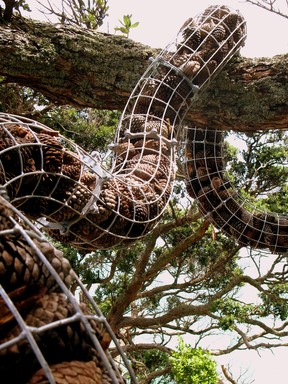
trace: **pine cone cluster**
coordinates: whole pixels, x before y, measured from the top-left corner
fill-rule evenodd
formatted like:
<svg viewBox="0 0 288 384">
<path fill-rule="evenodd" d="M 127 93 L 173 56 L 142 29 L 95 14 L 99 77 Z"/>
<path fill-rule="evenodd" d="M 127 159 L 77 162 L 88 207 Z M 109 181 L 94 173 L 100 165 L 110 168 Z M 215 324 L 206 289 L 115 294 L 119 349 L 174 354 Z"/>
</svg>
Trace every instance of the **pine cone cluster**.
<svg viewBox="0 0 288 384">
<path fill-rule="evenodd" d="M 185 64 L 184 72 L 194 83 L 200 86 L 206 82 L 223 63 L 223 62 L 236 53 L 239 48 L 244 45 L 246 34 L 246 26 L 243 17 L 237 12 L 232 11 L 226 6 L 210 6 L 196 19 L 189 19 L 185 22 L 180 31 L 182 38 L 178 46 L 178 54 L 190 56 L 188 61 L 189 65 Z"/>
<path fill-rule="evenodd" d="M 177 52 L 163 52 L 151 65 L 150 69 L 139 81 L 127 104 L 116 137 L 116 141 L 112 148 L 115 152 L 112 168 L 109 175 L 104 180 L 80 158 L 78 146 L 69 144 L 55 131 L 35 125 L 16 123 L 8 119 L 7 124 L 1 123 L 0 142 L 0 158 L 2 166 L 0 172 L 0 183 L 5 186 L 11 202 L 29 217 L 37 220 L 44 216 L 46 221 L 47 232 L 56 239 L 87 250 L 93 250 L 128 243 L 147 234 L 159 220 L 169 200 L 175 175 L 175 134 L 191 104 L 196 88 L 208 81 L 215 69 L 227 59 L 225 48 L 232 52 L 241 45 L 245 31 L 245 25 L 241 16 L 232 12 L 226 7 L 209 7 L 199 19 L 187 21 L 181 30 L 182 40 L 177 46 Z"/>
<path fill-rule="evenodd" d="M 238 194 L 225 173 L 225 169 L 223 149 L 223 134 L 214 130 L 196 128 L 194 129 L 188 129 L 187 134 L 186 160 L 187 190 L 190 196 L 197 200 L 200 211 L 205 215 L 208 214 L 213 224 L 228 235 L 236 239 L 239 244 L 256 248 L 267 248 L 276 253 L 283 253 L 288 251 L 288 217 L 277 215 L 273 213 L 264 213 L 246 205 L 245 200 Z"/>
<path fill-rule="evenodd" d="M 5 186 L 10 201 L 30 218 L 37 220 L 43 216 L 48 222 L 46 232 L 57 240 L 69 243 L 86 250 L 93 250 L 101 248 L 109 248 L 124 242 L 130 242 L 146 234 L 158 219 L 170 196 L 167 192 L 170 188 L 169 184 L 173 178 L 171 174 L 174 159 L 170 160 L 168 147 L 158 137 L 168 137 L 171 132 L 169 123 L 156 121 L 150 123 L 148 133 L 152 132 L 152 138 L 137 138 L 134 143 L 120 142 L 117 146 L 117 165 L 112 176 L 103 182 L 99 181 L 99 176 L 88 167 L 71 148 L 67 149 L 64 138 L 53 130 L 36 130 L 23 123 L 12 124 L 7 118 L 7 123 L 1 124 L 0 139 L 0 159 L 3 166 L 0 171 L 0 183 Z M 141 132 L 147 128 L 142 119 L 132 124 Z M 95 192 L 98 182 L 102 184 L 96 197 Z M 157 203 L 161 210 L 154 208 Z"/>
<path fill-rule="evenodd" d="M 1 319 L 0 324 L 0 367 L 1 383 L 48 383 L 47 371 L 41 370 L 40 357 L 40 350 L 44 361 L 50 367 L 56 383 L 70 384 L 75 383 L 91 384 L 112 383 L 112 379 L 107 370 L 108 354 L 104 362 L 103 357 L 107 352 L 111 337 L 104 324 L 98 316 L 94 316 L 87 305 L 83 303 L 79 304 L 73 297 L 64 292 L 63 286 L 69 290 L 74 279 L 74 274 L 68 261 L 61 252 L 57 250 L 29 226 L 29 222 L 20 220 L 16 210 L 12 210 L 6 201 L 0 196 L 0 285 L 7 295 L 13 306 L 9 306 L 6 297 L 1 293 L 0 304 Z M 119 378 L 119 383 L 124 383 L 124 379 L 115 370 L 115 377 Z M 24 326 L 17 318 L 17 314 L 23 318 Z M 34 338 L 34 346 L 29 336 Z M 96 344 L 91 335 L 97 339 Z M 59 284 L 59 278 L 63 285 Z"/>
</svg>

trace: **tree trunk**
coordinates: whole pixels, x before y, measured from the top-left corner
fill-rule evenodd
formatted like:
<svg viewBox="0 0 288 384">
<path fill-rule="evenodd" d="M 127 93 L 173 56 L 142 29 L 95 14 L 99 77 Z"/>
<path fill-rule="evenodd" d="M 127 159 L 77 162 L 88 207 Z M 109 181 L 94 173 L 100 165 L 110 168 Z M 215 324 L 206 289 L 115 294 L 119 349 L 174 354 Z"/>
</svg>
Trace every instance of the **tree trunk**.
<svg viewBox="0 0 288 384">
<path fill-rule="evenodd" d="M 49 99 L 61 105 L 66 104 L 81 108 L 90 107 L 101 109 L 115 109 L 122 110 L 132 89 L 150 63 L 149 58 L 156 55 L 159 50 L 135 42 L 125 37 L 99 33 L 89 30 L 22 19 L 15 19 L 13 23 L 0 25 L 0 75 L 6 77 L 5 82 L 15 82 L 21 85 L 30 87 L 40 92 Z M 262 129 L 286 129 L 288 121 L 288 55 L 280 55 L 273 58 L 254 59 L 236 58 L 211 83 L 208 89 L 200 95 L 187 117 L 187 124 L 195 126 L 209 126 L 224 130 L 252 131 Z"/>
</svg>

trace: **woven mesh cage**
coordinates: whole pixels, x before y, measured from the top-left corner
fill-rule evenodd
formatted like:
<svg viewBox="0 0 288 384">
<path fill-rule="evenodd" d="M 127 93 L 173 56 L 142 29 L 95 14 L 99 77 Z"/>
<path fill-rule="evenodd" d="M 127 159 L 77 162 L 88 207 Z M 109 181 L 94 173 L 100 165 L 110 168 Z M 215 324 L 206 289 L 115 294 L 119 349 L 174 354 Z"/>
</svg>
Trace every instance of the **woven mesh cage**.
<svg viewBox="0 0 288 384">
<path fill-rule="evenodd" d="M 0 329 L 0 373 L 7 383 L 73 383 L 125 383 L 124 374 L 130 378 L 132 383 L 137 382 L 127 359 L 107 321 L 96 304 L 71 268 L 70 263 L 59 250 L 53 247 L 38 229 L 17 209 L 0 196 L 0 308 L 1 312 Z M 108 350 L 110 343 L 116 349 L 121 361 L 121 366 L 113 361 Z M 71 285 L 86 299 L 81 304 L 71 292 Z"/>
<path fill-rule="evenodd" d="M 224 137 L 223 132 L 211 129 L 187 128 L 185 138 L 185 170 L 187 182 L 187 189 L 191 197 L 197 200 L 199 208 L 203 214 L 207 216 L 216 227 L 229 236 L 234 238 L 240 245 L 260 249 L 266 249 L 273 253 L 280 254 L 287 253 L 288 249 L 288 216 L 284 214 L 280 214 L 272 212 L 265 212 L 258 209 L 239 193 L 227 174 L 226 167 L 224 160 L 225 156 L 224 151 Z"/>
<path fill-rule="evenodd" d="M 90 251 L 128 244 L 148 234 L 160 220 L 171 196 L 176 171 L 177 141 L 183 134 L 182 125 L 185 115 L 199 94 L 245 42 L 246 34 L 245 21 L 241 15 L 225 6 L 212 6 L 194 19 L 189 19 L 183 26 L 175 41 L 166 48 L 151 64 L 134 89 L 123 112 L 111 149 L 112 154 L 110 168 L 106 168 L 94 154 L 89 154 L 72 141 L 46 126 L 31 119 L 4 113 L 0 113 L 0 182 L 1 186 L 0 207 L 0 235 L 1 241 L 0 264 L 1 323 L 0 366 L 1 377 L 8 377 L 11 383 L 85 383 L 123 383 L 126 375 L 133 384 L 136 378 L 111 328 L 63 255 L 48 242 L 47 235 L 81 250 Z M 111 342 L 121 359 L 121 370 L 111 358 L 108 351 Z M 79 303 L 70 290 L 71 284 L 76 285 L 88 304 Z"/>
<path fill-rule="evenodd" d="M 169 201 L 172 192 L 176 169 L 175 164 L 175 148 L 184 117 L 201 90 L 205 88 L 222 67 L 237 51 L 244 43 L 246 36 L 245 22 L 240 14 L 224 6 L 220 7 L 212 6 L 196 18 L 185 23 L 175 41 L 166 48 L 151 64 L 136 86 L 129 99 L 123 113 L 111 148 L 112 152 L 110 170 L 104 169 L 99 160 L 84 151 L 76 144 L 45 126 L 30 119 L 4 114 L 0 115 L 1 138 L 0 145 L 0 182 L 6 189 L 11 203 L 31 218 L 40 222 L 48 234 L 60 241 L 72 244 L 77 247 L 88 250 L 103 249 L 118 245 L 124 245 L 144 236 L 152 230 L 159 221 Z"/>
</svg>

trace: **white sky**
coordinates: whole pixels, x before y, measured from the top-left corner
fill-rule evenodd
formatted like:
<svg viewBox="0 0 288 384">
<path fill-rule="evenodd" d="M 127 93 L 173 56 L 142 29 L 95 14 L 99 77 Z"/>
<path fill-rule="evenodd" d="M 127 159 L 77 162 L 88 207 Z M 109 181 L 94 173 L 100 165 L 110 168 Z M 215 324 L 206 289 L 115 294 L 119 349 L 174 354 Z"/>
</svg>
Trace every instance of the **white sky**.
<svg viewBox="0 0 288 384">
<path fill-rule="evenodd" d="M 214 0 L 203 0 L 199 1 L 193 0 L 175 0 L 170 2 L 166 0 L 147 0 L 143 1 L 131 0 L 109 0 L 109 15 L 100 30 L 104 32 L 115 33 L 114 28 L 120 25 L 119 20 L 122 16 L 127 14 L 132 15 L 132 20 L 141 22 L 137 28 L 131 29 L 130 38 L 156 48 L 164 48 L 176 35 L 185 20 L 196 15 L 208 6 L 214 4 L 225 4 L 239 10 L 243 15 L 247 22 L 248 36 L 246 45 L 242 50 L 242 55 L 249 57 L 271 56 L 288 51 L 288 20 L 254 6 L 243 1 L 229 0 L 216 1 Z M 286 0 L 277 0 L 283 4 Z"/>
<path fill-rule="evenodd" d="M 215 4 L 225 4 L 241 11 L 247 22 L 248 36 L 245 47 L 241 49 L 242 56 L 253 57 L 270 56 L 288 52 L 288 20 L 241 1 L 231 0 L 210 1 L 182 0 L 173 1 L 163 0 L 109 0 L 109 15 L 99 31 L 115 34 L 114 28 L 120 25 L 119 20 L 126 14 L 132 15 L 132 20 L 141 22 L 136 29 L 132 29 L 129 38 L 156 48 L 165 48 L 174 38 L 185 20 L 196 15 L 208 6 Z M 229 362 L 233 370 L 238 369 L 244 371 L 248 368 L 250 380 L 245 384 L 266 384 L 275 383 L 284 384 L 288 382 L 286 365 L 288 350 L 283 348 L 273 351 L 262 351 L 258 354 L 254 351 L 246 351 L 236 352 L 231 355 L 221 357 L 218 362 L 226 366 Z M 27 0 L 32 7 L 36 0 Z M 285 0 L 277 0 L 283 4 Z"/>
</svg>

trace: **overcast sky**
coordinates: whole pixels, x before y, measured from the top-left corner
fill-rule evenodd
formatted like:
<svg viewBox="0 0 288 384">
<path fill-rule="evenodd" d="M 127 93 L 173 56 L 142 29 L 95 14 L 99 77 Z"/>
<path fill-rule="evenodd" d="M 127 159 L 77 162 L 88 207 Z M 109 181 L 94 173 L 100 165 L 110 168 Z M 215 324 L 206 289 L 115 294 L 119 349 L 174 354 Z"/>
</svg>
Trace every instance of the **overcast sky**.
<svg viewBox="0 0 288 384">
<path fill-rule="evenodd" d="M 131 31 L 130 37 L 134 40 L 138 41 L 156 48 L 164 48 L 176 35 L 185 20 L 192 16 L 196 15 L 208 6 L 214 4 L 225 4 L 239 10 L 243 15 L 247 22 L 248 36 L 246 45 L 242 50 L 242 55 L 250 57 L 271 56 L 288 51 L 288 20 L 249 4 L 244 1 L 228 0 L 216 1 L 198 0 L 172 0 L 171 2 L 166 0 L 109 0 L 109 15 L 100 30 L 105 32 L 114 33 L 114 28 L 120 24 L 118 20 L 125 14 L 132 14 L 132 20 L 140 22 L 139 26 Z M 278 0 L 278 2 L 284 4 L 287 0 Z"/>
</svg>

